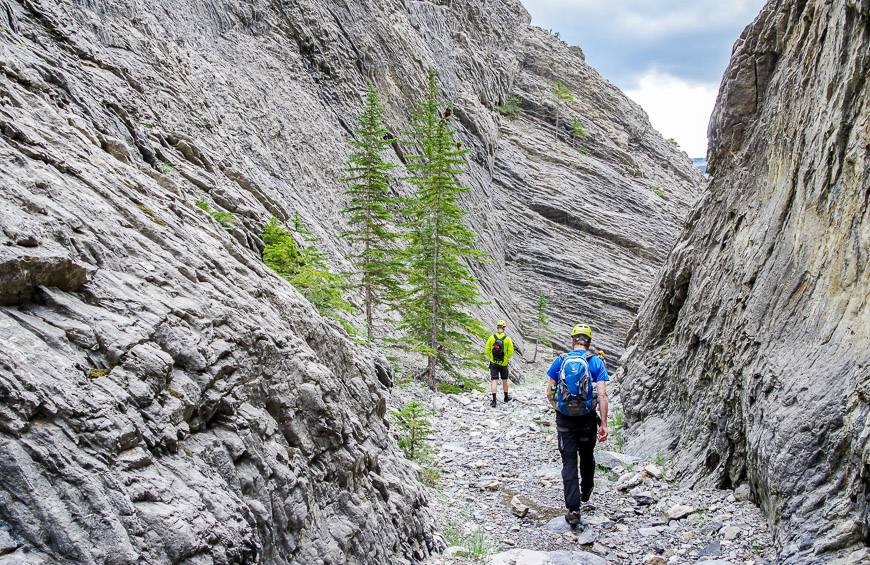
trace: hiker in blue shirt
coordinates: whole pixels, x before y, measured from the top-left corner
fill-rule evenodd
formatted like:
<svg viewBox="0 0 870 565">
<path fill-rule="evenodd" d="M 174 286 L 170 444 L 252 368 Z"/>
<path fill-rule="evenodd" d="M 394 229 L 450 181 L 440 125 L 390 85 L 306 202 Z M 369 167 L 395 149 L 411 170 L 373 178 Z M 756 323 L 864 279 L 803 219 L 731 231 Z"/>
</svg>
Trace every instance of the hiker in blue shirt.
<svg viewBox="0 0 870 565">
<path fill-rule="evenodd" d="M 580 506 L 590 499 L 594 485 L 595 464 L 593 451 L 597 440 L 603 442 L 608 438 L 607 420 L 608 406 L 606 383 L 609 378 L 603 359 L 589 350 L 593 330 L 587 325 L 576 325 L 572 331 L 572 350 L 555 358 L 548 372 L 547 400 L 556 411 L 556 424 L 562 463 L 562 475 L 565 503 L 568 511 L 564 518 L 573 527 L 580 523 Z M 579 457 L 579 479 L 578 474 L 578 453 Z M 596 406 L 601 414 L 596 413 Z"/>
</svg>

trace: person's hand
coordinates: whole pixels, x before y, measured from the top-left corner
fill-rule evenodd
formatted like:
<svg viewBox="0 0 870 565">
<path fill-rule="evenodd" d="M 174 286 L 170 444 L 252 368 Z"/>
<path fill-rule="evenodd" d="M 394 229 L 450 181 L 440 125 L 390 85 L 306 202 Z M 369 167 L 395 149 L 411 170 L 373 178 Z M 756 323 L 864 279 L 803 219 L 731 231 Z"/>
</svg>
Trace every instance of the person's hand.
<svg viewBox="0 0 870 565">
<path fill-rule="evenodd" d="M 608 436 L 608 429 L 606 425 L 602 425 L 599 429 L 597 435 L 598 441 L 603 443 L 607 440 Z"/>
</svg>

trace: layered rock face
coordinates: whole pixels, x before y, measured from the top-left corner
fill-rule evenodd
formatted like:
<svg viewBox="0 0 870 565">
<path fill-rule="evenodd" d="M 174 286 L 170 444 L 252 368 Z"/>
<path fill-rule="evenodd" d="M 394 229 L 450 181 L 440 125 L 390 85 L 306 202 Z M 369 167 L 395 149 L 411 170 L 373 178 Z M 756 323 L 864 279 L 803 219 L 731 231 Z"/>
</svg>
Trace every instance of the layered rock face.
<svg viewBox="0 0 870 565">
<path fill-rule="evenodd" d="M 520 326 L 539 291 L 554 290 L 565 326 L 581 316 L 603 327 L 605 345 L 617 343 L 675 231 L 697 178 L 686 157 L 652 131 L 643 113 L 583 63 L 582 53 L 531 27 L 526 11 L 515 1 L 476 0 L 443 2 L 116 1 L 62 2 L 0 0 L 0 452 L 0 562 L 34 561 L 95 563 L 396 562 L 419 560 L 437 547 L 423 491 L 394 447 L 384 415 L 391 375 L 382 358 L 356 345 L 260 262 L 262 225 L 273 215 L 283 220 L 298 211 L 339 266 L 344 268 L 340 185 L 348 138 L 368 80 L 373 80 L 384 95 L 390 127 L 397 133 L 423 89 L 426 68 L 437 67 L 446 96 L 454 103 L 460 137 L 473 152 L 467 176 L 470 222 L 495 260 L 476 267 L 485 293 L 493 301 L 480 315 L 506 317 Z M 553 140 L 550 83 L 560 77 L 579 99 L 561 118 L 579 117 L 590 135 L 581 148 Z M 193 204 L 200 198 L 237 215 L 239 225 L 227 231 Z M 510 123 L 493 109 L 515 91 L 528 114 Z M 592 256 L 611 263 L 598 278 L 584 265 Z M 651 195 L 652 183 L 659 183 L 666 197 Z M 396 146 L 396 163 L 407 149 Z"/>
<path fill-rule="evenodd" d="M 623 399 L 636 439 L 629 443 L 637 449 L 669 448 L 687 481 L 731 486 L 746 481 L 774 527 L 785 563 L 823 562 L 838 555 L 866 563 L 870 538 L 870 407 L 870 273 L 867 266 L 870 235 L 870 2 L 771 1 L 737 42 L 711 122 L 710 182 L 641 311 L 626 355 Z"/>
</svg>

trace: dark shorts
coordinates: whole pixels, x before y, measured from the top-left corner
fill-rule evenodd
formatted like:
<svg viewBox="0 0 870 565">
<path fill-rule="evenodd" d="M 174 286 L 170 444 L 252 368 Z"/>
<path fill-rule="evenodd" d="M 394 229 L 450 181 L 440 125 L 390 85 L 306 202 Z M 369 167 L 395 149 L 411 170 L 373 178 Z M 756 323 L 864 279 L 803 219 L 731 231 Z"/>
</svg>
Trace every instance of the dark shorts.
<svg viewBox="0 0 870 565">
<path fill-rule="evenodd" d="M 509 377 L 508 366 L 503 366 L 492 363 L 491 362 L 489 367 L 491 380 L 497 380 L 500 378 L 506 381 Z"/>
</svg>

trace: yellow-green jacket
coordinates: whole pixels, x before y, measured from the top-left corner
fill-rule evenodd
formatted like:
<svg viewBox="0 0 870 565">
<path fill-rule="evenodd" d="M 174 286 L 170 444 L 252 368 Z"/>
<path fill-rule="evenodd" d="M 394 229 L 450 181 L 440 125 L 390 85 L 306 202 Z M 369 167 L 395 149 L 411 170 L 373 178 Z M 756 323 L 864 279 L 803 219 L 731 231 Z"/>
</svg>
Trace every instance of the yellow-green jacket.
<svg viewBox="0 0 870 565">
<path fill-rule="evenodd" d="M 508 336 L 507 338 L 503 332 L 498 334 L 490 335 L 486 343 L 485 354 L 490 362 L 502 366 L 507 366 L 514 352 L 514 347 L 512 341 Z M 500 338 L 504 339 L 505 352 L 503 361 L 494 361 L 492 349 L 496 339 L 496 335 Z"/>
</svg>

